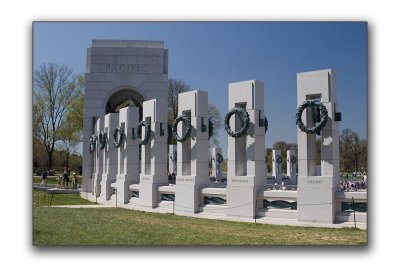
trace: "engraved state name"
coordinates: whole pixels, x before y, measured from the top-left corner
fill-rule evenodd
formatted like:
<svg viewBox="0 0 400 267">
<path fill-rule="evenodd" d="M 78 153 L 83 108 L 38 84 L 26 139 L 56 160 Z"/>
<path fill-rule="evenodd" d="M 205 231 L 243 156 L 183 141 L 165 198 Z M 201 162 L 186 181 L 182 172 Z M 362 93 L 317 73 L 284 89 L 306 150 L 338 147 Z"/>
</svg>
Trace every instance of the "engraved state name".
<svg viewBox="0 0 400 267">
<path fill-rule="evenodd" d="M 321 184 L 324 182 L 320 179 L 310 179 L 306 181 L 309 183 L 307 184 Z"/>
<path fill-rule="evenodd" d="M 176 181 L 185 182 L 189 181 L 190 182 L 195 180 L 192 178 L 177 178 Z"/>
<path fill-rule="evenodd" d="M 247 183 L 250 181 L 247 179 L 238 178 L 234 178 L 233 177 L 232 182 Z"/>
<path fill-rule="evenodd" d="M 143 64 L 106 64 L 106 72 L 111 72 L 132 73 L 147 73 L 149 65 Z"/>
</svg>

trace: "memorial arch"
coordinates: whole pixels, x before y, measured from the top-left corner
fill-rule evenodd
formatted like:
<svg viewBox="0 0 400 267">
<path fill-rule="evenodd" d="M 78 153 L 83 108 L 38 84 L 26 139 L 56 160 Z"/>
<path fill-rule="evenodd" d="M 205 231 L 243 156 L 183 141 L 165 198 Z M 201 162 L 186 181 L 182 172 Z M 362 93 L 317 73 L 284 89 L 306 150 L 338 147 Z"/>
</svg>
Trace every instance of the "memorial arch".
<svg viewBox="0 0 400 267">
<path fill-rule="evenodd" d="M 85 81 L 84 118 L 83 141 L 83 177 L 82 190 L 91 192 L 93 188 L 93 173 L 94 169 L 93 156 L 90 151 L 89 144 L 90 137 L 96 132 L 95 126 L 98 119 L 103 118 L 106 114 L 115 113 L 119 113 L 119 110 L 128 106 L 135 106 L 139 108 L 139 120 L 142 119 L 143 110 L 142 106 L 144 101 L 151 99 L 167 99 L 168 81 L 168 50 L 164 48 L 164 41 L 132 40 L 93 40 L 91 47 L 87 49 Z"/>
</svg>

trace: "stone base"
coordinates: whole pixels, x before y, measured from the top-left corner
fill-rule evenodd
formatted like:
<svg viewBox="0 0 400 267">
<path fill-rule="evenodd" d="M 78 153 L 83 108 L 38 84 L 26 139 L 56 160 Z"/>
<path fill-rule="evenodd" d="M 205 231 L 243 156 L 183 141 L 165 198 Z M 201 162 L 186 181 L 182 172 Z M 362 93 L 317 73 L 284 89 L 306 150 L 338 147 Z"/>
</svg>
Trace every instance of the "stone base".
<svg viewBox="0 0 400 267">
<path fill-rule="evenodd" d="M 127 181 L 126 179 L 126 175 L 117 175 L 116 183 L 116 187 L 117 201 L 119 203 L 125 204 L 129 203 L 129 201 L 132 195 L 131 196 L 131 192 L 129 188 L 129 185 L 134 183 L 134 181 Z"/>
<path fill-rule="evenodd" d="M 140 191 L 139 198 L 139 205 L 146 207 L 155 208 L 157 207 L 157 203 L 161 200 L 160 199 L 158 191 L 158 187 L 164 185 L 168 186 L 168 183 L 154 183 L 148 182 L 142 179 L 142 177 L 141 176 L 141 181 L 139 185 L 139 193 Z"/>
<path fill-rule="evenodd" d="M 115 181 L 115 176 L 113 176 L 109 174 L 103 174 L 102 177 L 100 184 L 100 193 L 99 197 L 106 200 L 110 200 L 112 193 L 111 183 L 114 183 Z"/>
<path fill-rule="evenodd" d="M 331 224 L 335 222 L 335 213 L 336 209 L 335 192 L 339 189 L 334 186 L 335 177 L 319 176 L 308 176 L 304 177 L 298 176 L 298 182 L 297 199 L 298 221 L 302 222 L 325 223 L 329 223 Z"/>
<path fill-rule="evenodd" d="M 258 187 L 234 186 L 229 186 L 228 182 L 227 191 L 227 216 L 245 218 L 254 218 L 258 212 L 257 212 L 259 207 L 262 207 L 262 200 L 257 202 L 256 199 L 257 195 Z"/>
<path fill-rule="evenodd" d="M 199 213 L 199 207 L 201 203 L 200 198 L 200 188 L 206 186 L 206 182 L 195 184 L 199 180 L 198 177 L 192 176 L 178 176 L 175 188 L 175 209 L 176 213 Z M 204 178 L 201 180 L 206 181 L 206 179 Z"/>
</svg>

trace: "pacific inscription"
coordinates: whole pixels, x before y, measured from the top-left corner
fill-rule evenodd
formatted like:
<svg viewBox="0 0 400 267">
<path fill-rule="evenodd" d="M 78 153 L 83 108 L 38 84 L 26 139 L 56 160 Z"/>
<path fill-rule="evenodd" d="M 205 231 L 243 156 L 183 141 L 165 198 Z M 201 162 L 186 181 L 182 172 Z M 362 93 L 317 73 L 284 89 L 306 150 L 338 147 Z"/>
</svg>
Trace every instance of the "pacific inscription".
<svg viewBox="0 0 400 267">
<path fill-rule="evenodd" d="M 106 72 L 119 73 L 147 73 L 148 71 L 148 65 L 144 64 L 106 64 Z"/>
</svg>

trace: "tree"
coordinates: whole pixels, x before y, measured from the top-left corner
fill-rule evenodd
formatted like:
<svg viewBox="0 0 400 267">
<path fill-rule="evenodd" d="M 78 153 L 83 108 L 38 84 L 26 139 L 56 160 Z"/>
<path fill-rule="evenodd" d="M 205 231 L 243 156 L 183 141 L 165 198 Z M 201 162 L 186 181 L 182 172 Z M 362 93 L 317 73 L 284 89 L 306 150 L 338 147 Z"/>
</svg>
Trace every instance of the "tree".
<svg viewBox="0 0 400 267">
<path fill-rule="evenodd" d="M 218 147 L 220 144 L 218 137 L 218 131 L 222 126 L 222 120 L 219 109 L 214 105 L 210 103 L 209 102 L 208 111 L 208 115 L 210 120 L 212 124 L 213 130 L 213 134 L 211 138 L 210 137 L 209 146 L 212 147 Z"/>
<path fill-rule="evenodd" d="M 361 141 L 358 134 L 350 129 L 343 129 L 340 139 L 340 160 L 342 170 L 346 172 L 360 171 L 360 162 L 363 162 L 362 157 L 365 155 L 364 160 L 366 163 L 366 152 L 367 148 L 366 145 L 366 141 Z M 366 170 L 366 165 L 365 168 Z"/>
<path fill-rule="evenodd" d="M 74 72 L 68 66 L 49 63 L 48 65 L 42 64 L 34 74 L 33 107 L 33 121 L 38 124 L 34 128 L 35 133 L 34 134 L 45 148 L 47 155 L 47 167 L 52 170 L 53 164 L 53 155 L 55 146 L 57 141 L 60 140 L 60 130 L 65 126 L 68 107 L 77 96 L 78 91 L 77 81 L 77 77 L 72 74 Z"/>
<path fill-rule="evenodd" d="M 267 148 L 266 151 L 265 161 L 266 165 L 267 173 L 270 174 L 272 173 L 272 150 L 271 148 Z"/>
<path fill-rule="evenodd" d="M 64 165 L 68 170 L 69 166 L 69 162 L 70 156 L 71 155 L 76 152 L 76 150 L 78 146 L 78 144 L 81 139 L 82 133 L 81 135 L 82 128 L 78 129 L 76 129 L 74 125 L 70 122 L 72 121 L 67 120 L 63 127 L 61 128 L 59 132 L 60 132 L 59 136 L 60 140 L 58 147 L 59 149 L 65 153 L 65 160 Z"/>
<path fill-rule="evenodd" d="M 169 79 L 168 94 L 168 104 L 169 112 L 173 114 L 172 115 L 171 117 L 174 121 L 178 116 L 178 95 L 181 93 L 186 92 L 191 90 L 190 86 L 183 81 L 175 79 Z"/>
<path fill-rule="evenodd" d="M 83 121 L 84 113 L 83 115 L 84 105 L 84 88 L 85 78 L 83 74 L 79 74 L 76 78 L 76 84 L 77 88 L 76 96 L 71 102 L 68 106 L 67 115 L 67 120 L 71 125 L 74 129 L 80 132 L 81 139 L 82 139 Z"/>
<path fill-rule="evenodd" d="M 59 148 L 65 152 L 65 159 L 64 166 L 69 169 L 70 165 L 70 156 L 75 153 L 79 142 L 82 141 L 83 133 L 83 120 L 84 98 L 83 94 L 84 90 L 84 75 L 77 75 L 77 94 L 76 98 L 71 101 L 67 108 L 66 120 L 63 126 L 60 130 L 60 141 Z"/>
<path fill-rule="evenodd" d="M 360 165 L 361 171 L 366 172 L 367 172 L 368 166 L 368 144 L 367 140 L 361 140 L 360 143 Z"/>
</svg>

